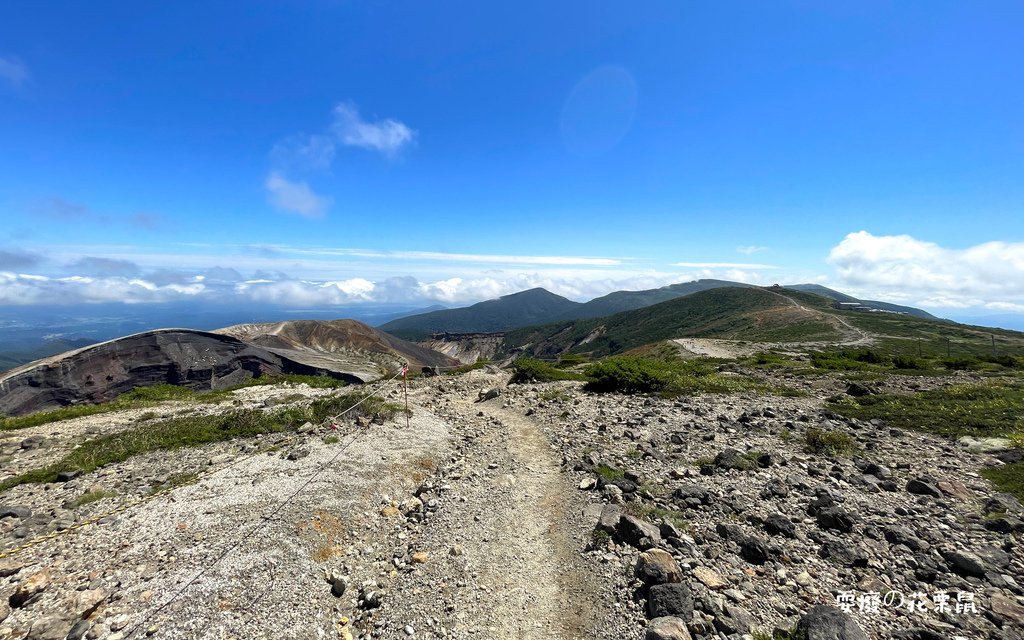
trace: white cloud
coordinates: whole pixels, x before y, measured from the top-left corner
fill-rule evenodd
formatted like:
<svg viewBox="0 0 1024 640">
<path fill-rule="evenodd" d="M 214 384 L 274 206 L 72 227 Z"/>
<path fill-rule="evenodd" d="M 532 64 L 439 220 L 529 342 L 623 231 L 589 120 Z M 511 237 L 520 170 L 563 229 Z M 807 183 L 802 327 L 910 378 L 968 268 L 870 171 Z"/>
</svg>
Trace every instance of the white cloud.
<svg viewBox="0 0 1024 640">
<path fill-rule="evenodd" d="M 0 57 L 0 77 L 10 83 L 16 89 L 24 85 L 30 77 L 30 73 L 28 67 L 17 59 Z"/>
<path fill-rule="evenodd" d="M 755 270 L 778 269 L 779 267 L 771 265 L 752 263 L 727 263 L 705 262 L 678 262 L 672 264 L 672 266 L 692 268 L 723 269 L 746 269 Z"/>
<path fill-rule="evenodd" d="M 370 123 L 362 119 L 355 104 L 347 101 L 336 106 L 333 113 L 334 117 L 331 129 L 342 144 L 378 151 L 389 156 L 393 156 L 413 141 L 416 132 L 403 123 L 389 118 Z"/>
<path fill-rule="evenodd" d="M 278 172 L 273 172 L 268 175 L 265 184 L 271 203 L 277 208 L 309 218 L 321 218 L 332 203 L 332 198 L 319 196 L 313 192 L 307 183 L 290 181 Z"/>
<path fill-rule="evenodd" d="M 862 297 L 898 300 L 933 308 L 961 308 L 978 307 L 999 308 L 990 305 L 1009 305 L 1013 308 L 1024 303 L 1024 243 L 992 241 L 961 249 L 948 248 L 907 235 L 875 236 L 865 230 L 848 234 L 832 251 L 827 259 L 836 268 L 841 282 Z"/>
<path fill-rule="evenodd" d="M 768 250 L 768 247 L 762 246 L 750 245 L 748 246 L 740 246 L 736 248 L 736 251 L 745 255 L 751 255 L 755 253 L 766 251 Z"/>
</svg>

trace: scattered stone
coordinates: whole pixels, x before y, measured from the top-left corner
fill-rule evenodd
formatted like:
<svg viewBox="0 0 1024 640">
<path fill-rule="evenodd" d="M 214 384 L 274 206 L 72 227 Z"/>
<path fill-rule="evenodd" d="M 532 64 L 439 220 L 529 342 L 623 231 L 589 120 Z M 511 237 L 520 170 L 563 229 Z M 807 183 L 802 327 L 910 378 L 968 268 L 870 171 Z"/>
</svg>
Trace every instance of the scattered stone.
<svg viewBox="0 0 1024 640">
<path fill-rule="evenodd" d="M 771 535 L 779 535 L 791 538 L 796 538 L 796 528 L 794 523 L 784 516 L 780 514 L 773 514 L 766 518 L 763 525 L 765 531 Z"/>
<path fill-rule="evenodd" d="M 728 584 L 727 579 L 707 567 L 699 567 L 693 570 L 693 576 L 710 589 L 717 590 L 726 588 Z"/>
<path fill-rule="evenodd" d="M 331 586 L 331 592 L 334 597 L 339 598 L 343 596 L 348 587 L 348 578 L 342 574 L 338 573 L 332 573 L 329 577 L 328 581 Z"/>
<path fill-rule="evenodd" d="M 691 636 L 684 621 L 677 617 L 661 617 L 653 620 L 649 623 L 645 631 L 644 640 L 691 640 Z"/>
<path fill-rule="evenodd" d="M 637 560 L 634 571 L 635 576 L 649 586 L 660 584 L 681 582 L 682 576 L 679 565 L 669 552 L 659 549 L 652 549 L 640 554 Z"/>
<path fill-rule="evenodd" d="M 661 538 L 659 528 L 651 523 L 627 514 L 622 514 L 615 529 L 615 536 L 621 541 L 639 549 L 647 549 L 660 542 Z"/>
<path fill-rule="evenodd" d="M 694 602 L 688 586 L 684 583 L 678 583 L 664 583 L 652 585 L 649 590 L 648 599 L 648 616 L 653 619 L 670 616 L 676 616 L 688 621 L 693 616 Z"/>
<path fill-rule="evenodd" d="M 16 518 L 23 519 L 28 518 L 32 515 L 32 511 L 28 508 L 14 505 L 0 505 L 0 519 L 7 518 Z"/>
<path fill-rule="evenodd" d="M 720 469 L 745 471 L 753 469 L 757 467 L 757 462 L 736 449 L 732 448 L 727 448 L 718 453 L 714 460 L 714 466 Z"/>
<path fill-rule="evenodd" d="M 913 494 L 931 496 L 937 498 L 944 497 L 939 488 L 935 485 L 931 479 L 925 478 L 916 478 L 908 481 L 906 487 L 906 491 Z"/>
<path fill-rule="evenodd" d="M 41 593 L 47 589 L 51 583 L 52 579 L 51 575 L 48 570 L 43 570 L 34 574 L 18 584 L 14 592 L 9 598 L 9 603 L 12 608 L 18 608 L 23 606 L 35 596 Z"/>
<path fill-rule="evenodd" d="M 411 559 L 414 564 L 425 564 L 429 561 L 429 556 L 427 552 L 420 551 L 422 552 L 417 552 L 412 555 Z"/>
<path fill-rule="evenodd" d="M 287 458 L 290 461 L 296 461 L 306 457 L 310 454 L 310 450 L 307 448 L 295 448 L 288 453 Z"/>
<path fill-rule="evenodd" d="M 868 640 L 868 636 L 851 616 L 836 608 L 826 605 L 816 605 L 800 618 L 796 626 L 797 633 L 803 633 L 806 640 Z"/>
<path fill-rule="evenodd" d="M 992 613 L 1002 622 L 1004 626 L 1008 625 L 1024 627 L 1024 606 L 1018 601 L 997 592 L 991 595 L 989 599 L 989 607 Z"/>
<path fill-rule="evenodd" d="M 489 388 L 491 389 L 479 390 L 476 402 L 481 402 L 489 400 L 496 398 L 500 395 L 501 391 L 499 388 Z"/>
<path fill-rule="evenodd" d="M 838 507 L 831 506 L 819 510 L 816 515 L 816 519 L 819 526 L 824 529 L 830 529 L 838 531 L 842 533 L 849 533 L 853 528 L 855 519 L 853 515 Z"/>
<path fill-rule="evenodd" d="M 969 552 L 954 551 L 942 554 L 944 558 L 954 572 L 960 575 L 984 578 L 986 574 L 986 568 L 982 560 L 976 555 Z"/>
</svg>

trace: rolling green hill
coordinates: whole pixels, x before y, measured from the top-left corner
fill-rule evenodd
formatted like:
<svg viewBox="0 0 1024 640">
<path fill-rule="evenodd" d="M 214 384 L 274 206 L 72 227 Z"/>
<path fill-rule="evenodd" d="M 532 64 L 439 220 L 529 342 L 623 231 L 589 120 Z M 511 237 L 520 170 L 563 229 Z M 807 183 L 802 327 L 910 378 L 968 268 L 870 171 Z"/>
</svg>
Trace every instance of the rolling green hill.
<svg viewBox="0 0 1024 640">
<path fill-rule="evenodd" d="M 458 333 L 469 332 L 494 332 L 546 322 L 558 317 L 581 305 L 541 288 L 536 288 L 461 308 L 441 310 L 397 319 L 380 326 L 381 330 L 403 339 L 416 341 L 423 340 L 433 333 L 448 332 Z"/>
<path fill-rule="evenodd" d="M 657 341 L 685 337 L 727 338 L 754 341 L 801 341 L 842 339 L 843 335 L 820 309 L 828 308 L 828 301 L 817 296 L 777 288 L 717 287 L 657 304 L 604 317 L 578 320 L 513 330 L 506 334 L 504 350 L 508 353 L 519 352 L 545 358 L 567 352 L 586 354 L 596 357 L 618 353 Z M 801 309 L 798 305 L 818 307 L 813 310 Z"/>
<path fill-rule="evenodd" d="M 711 289 L 726 287 L 751 287 L 755 285 L 712 279 L 702 279 L 690 282 L 674 284 L 655 289 L 635 291 L 618 291 L 599 297 L 572 309 L 557 320 L 572 320 L 602 317 L 629 310 L 637 309 Z"/>
<path fill-rule="evenodd" d="M 858 299 L 835 290 L 816 284 L 797 284 L 795 285 L 785 285 L 788 289 L 810 293 L 840 302 L 848 302 L 859 303 L 870 308 L 906 314 L 925 319 L 936 320 L 941 319 L 921 309 L 880 301 Z"/>
</svg>

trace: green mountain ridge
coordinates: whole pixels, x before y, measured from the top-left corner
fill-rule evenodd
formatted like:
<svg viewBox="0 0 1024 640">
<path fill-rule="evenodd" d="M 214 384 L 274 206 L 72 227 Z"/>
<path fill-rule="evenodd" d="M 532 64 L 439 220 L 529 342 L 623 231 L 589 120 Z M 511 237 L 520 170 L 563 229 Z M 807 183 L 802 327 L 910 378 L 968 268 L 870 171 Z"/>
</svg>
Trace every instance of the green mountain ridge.
<svg viewBox="0 0 1024 640">
<path fill-rule="evenodd" d="M 500 332 L 519 327 L 548 322 L 582 305 L 541 288 L 535 288 L 461 308 L 441 310 L 399 318 L 381 325 L 379 329 L 402 339 L 415 341 L 422 340 L 434 333 Z"/>
<path fill-rule="evenodd" d="M 818 296 L 779 288 L 716 287 L 656 304 L 599 318 L 583 319 L 518 329 L 506 334 L 504 348 L 506 354 L 518 353 L 539 357 L 551 357 L 566 353 L 579 353 L 597 357 L 619 353 L 659 341 L 687 337 L 723 338 L 756 341 L 839 341 L 845 336 L 822 311 L 802 308 L 806 303 L 822 309 L 828 308 L 828 301 Z"/>
<path fill-rule="evenodd" d="M 633 291 L 616 291 L 583 303 L 574 302 L 540 288 L 533 289 L 482 302 L 466 307 L 409 315 L 379 325 L 380 329 L 407 340 L 421 341 L 435 333 L 502 332 L 535 325 L 604 317 L 649 306 L 719 288 L 760 288 L 752 284 L 712 279 L 701 279 L 653 289 Z M 883 302 L 862 300 L 816 284 L 784 285 L 788 291 L 812 294 L 826 301 L 822 306 L 829 306 L 828 301 L 856 302 L 871 308 L 902 313 L 925 319 L 938 320 L 935 316 L 920 309 Z"/>
</svg>

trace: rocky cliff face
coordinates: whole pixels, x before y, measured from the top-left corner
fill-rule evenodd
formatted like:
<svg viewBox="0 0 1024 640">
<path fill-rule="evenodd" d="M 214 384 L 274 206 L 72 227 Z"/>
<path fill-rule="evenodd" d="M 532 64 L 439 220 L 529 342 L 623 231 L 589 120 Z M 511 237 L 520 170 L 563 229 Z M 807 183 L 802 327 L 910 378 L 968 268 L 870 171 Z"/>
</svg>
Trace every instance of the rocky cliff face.
<svg viewBox="0 0 1024 640">
<path fill-rule="evenodd" d="M 492 359 L 501 347 L 505 337 L 505 333 L 435 333 L 421 345 L 434 351 L 439 352 L 457 360 L 464 364 L 471 364 L 476 362 L 480 359 Z"/>
<path fill-rule="evenodd" d="M 301 363 L 229 336 L 184 329 L 167 329 L 146 332 L 72 351 L 11 370 L 0 376 L 0 414 L 17 415 L 75 404 L 103 402 L 138 387 L 160 384 L 175 384 L 198 390 L 208 390 L 226 387 L 260 375 L 278 375 L 284 373 L 313 374 L 324 373 L 355 382 L 363 381 L 358 376 Z"/>
</svg>

